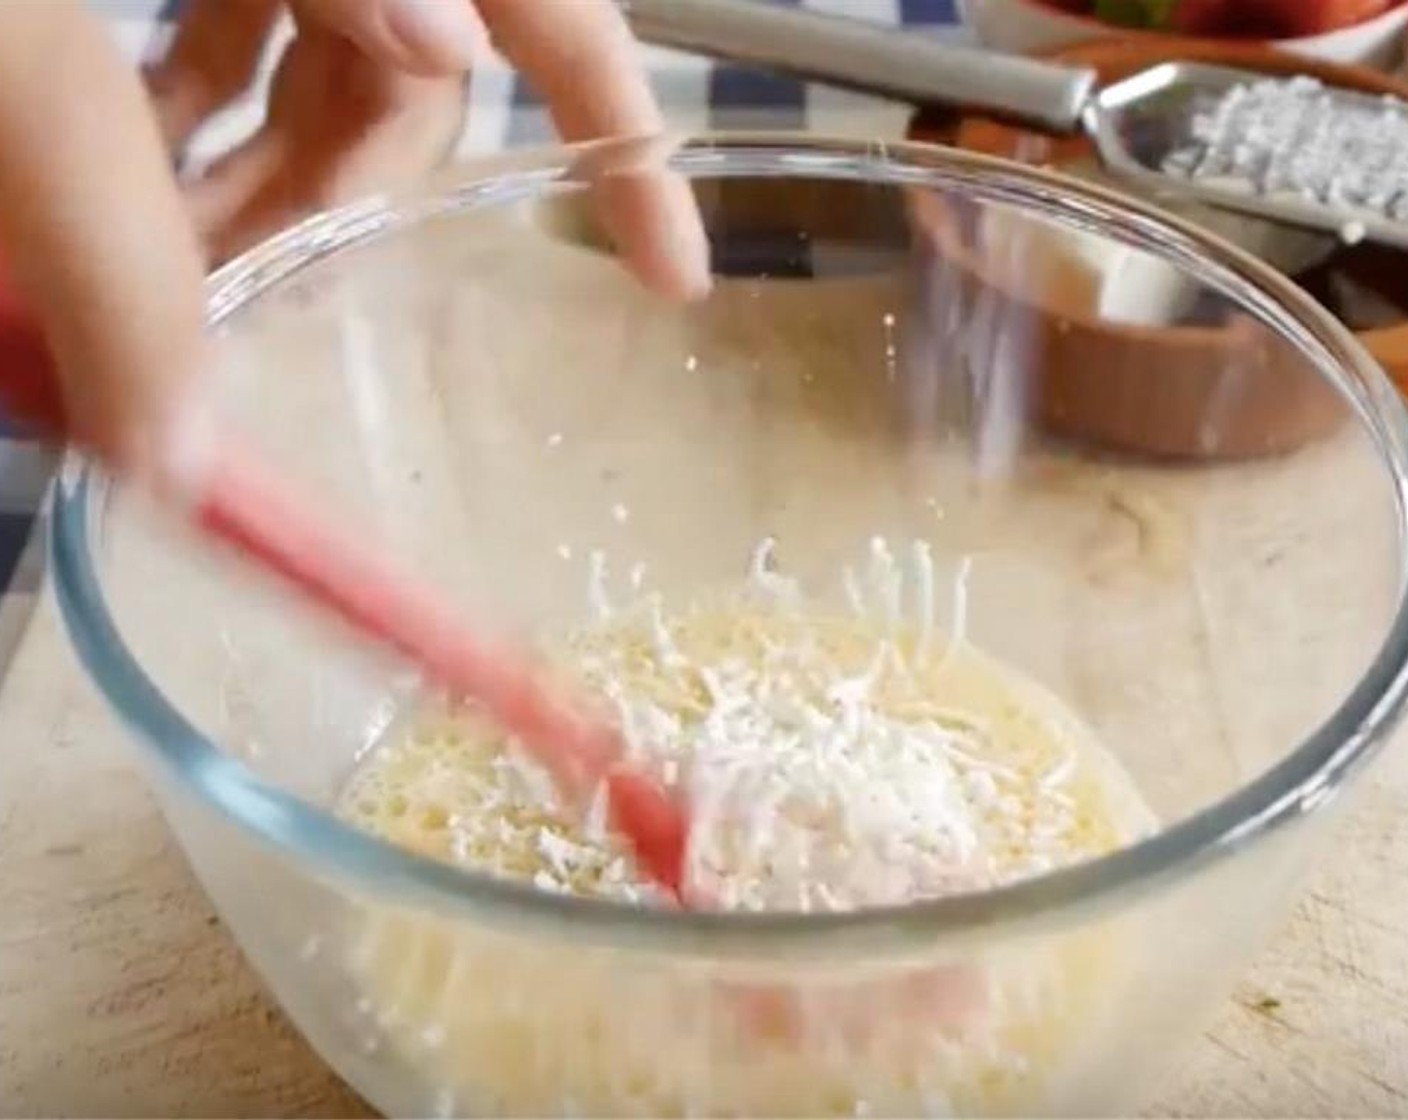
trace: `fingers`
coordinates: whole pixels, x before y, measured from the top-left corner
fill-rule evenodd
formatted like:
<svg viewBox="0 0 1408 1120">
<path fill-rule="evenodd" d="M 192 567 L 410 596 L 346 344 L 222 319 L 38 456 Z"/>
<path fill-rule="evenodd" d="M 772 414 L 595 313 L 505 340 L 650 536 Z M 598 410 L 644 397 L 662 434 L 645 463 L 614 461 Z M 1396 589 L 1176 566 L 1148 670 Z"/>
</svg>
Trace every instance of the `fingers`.
<svg viewBox="0 0 1408 1120">
<path fill-rule="evenodd" d="M 690 300 L 705 297 L 712 287 L 709 245 L 692 192 L 685 178 L 653 165 L 630 169 L 614 169 L 602 175 L 593 188 L 603 222 L 630 267 L 645 285 L 671 299 Z"/>
<path fill-rule="evenodd" d="M 412 181 L 439 163 L 461 130 L 464 108 L 462 76 L 475 54 L 486 47 L 487 36 L 468 0 L 288 0 L 299 29 L 274 74 L 264 125 L 257 134 L 185 186 L 190 210 L 213 264 L 219 263 L 310 212 Z M 198 29 L 218 38 L 222 27 L 244 3 L 265 4 L 270 0 L 202 0 L 210 11 L 189 13 L 188 42 L 196 42 Z M 194 58 L 204 57 L 188 46 L 185 57 Z"/>
<path fill-rule="evenodd" d="M 301 27 L 313 27 L 342 36 L 362 49 L 369 58 L 410 73 L 427 77 L 464 73 L 486 44 L 486 34 L 469 0 L 291 0 Z"/>
<path fill-rule="evenodd" d="M 626 23 L 611 0 L 478 0 L 480 10 L 497 46 L 546 98 L 560 134 L 570 141 L 609 136 L 638 136 L 659 132 L 663 123 Z M 708 244 L 691 192 L 681 177 L 648 167 L 605 174 L 595 188 L 603 221 L 625 258 L 645 283 L 671 297 L 690 298 L 706 294 L 710 285 Z"/>
<path fill-rule="evenodd" d="M 204 176 L 186 186 L 192 217 L 216 263 L 245 249 L 306 214 L 414 182 L 440 163 L 460 133 L 466 101 L 460 78 L 420 78 L 373 61 L 348 39 L 306 25 L 285 55 L 273 80 L 265 125 L 254 137 L 211 167 Z"/>
<path fill-rule="evenodd" d="M 201 424 L 195 378 L 204 360 L 202 259 L 168 167 L 162 141 L 138 77 L 118 54 L 105 29 L 80 4 L 50 0 L 14 0 L 0 5 L 0 245 L 17 285 L 43 327 L 60 368 L 73 431 L 123 467 L 166 482 L 195 470 Z"/>
<path fill-rule="evenodd" d="M 251 85 L 269 36 L 284 6 L 283 0 L 186 0 L 172 45 L 163 59 L 147 69 L 147 82 L 169 149 L 180 151 L 203 122 L 233 101 Z M 488 38 L 468 0 L 293 0 L 293 9 L 302 27 L 338 35 L 361 48 L 370 58 L 409 73 L 440 76 L 465 72 Z"/>
<path fill-rule="evenodd" d="M 163 59 L 147 68 L 146 79 L 161 130 L 172 152 L 183 149 L 198 127 L 213 114 L 231 103 L 252 83 L 265 45 L 281 8 L 281 0 L 187 0 L 170 48 Z"/>
<path fill-rule="evenodd" d="M 304 213 L 414 178 L 441 158 L 463 111 L 459 90 L 425 75 L 461 74 L 483 45 L 485 31 L 468 0 L 289 0 L 301 31 L 279 69 L 266 127 L 187 190 L 193 213 L 216 261 L 238 251 Z M 625 23 L 609 0 L 481 0 L 481 8 L 502 50 L 548 98 L 560 131 L 568 139 L 655 133 L 662 123 Z M 595 179 L 594 189 L 603 222 L 628 263 L 646 284 L 672 298 L 700 296 L 710 288 L 708 244 L 685 180 L 644 163 L 632 169 L 614 165 Z M 196 0 L 209 8 L 191 12 L 184 58 L 212 57 L 195 48 L 242 4 L 267 5 L 271 0 Z M 168 132 L 179 133 L 198 110 L 172 111 Z M 248 10 L 236 42 L 255 41 L 255 20 Z M 234 74 L 233 46 L 223 64 Z M 235 87 L 235 78 L 205 86 Z M 252 46 L 240 57 L 258 59 Z"/>
<path fill-rule="evenodd" d="M 549 103 L 558 128 L 566 139 L 578 140 L 609 135 L 638 135 L 659 131 L 663 121 L 647 82 L 627 25 L 610 0 L 574 0 L 568 4 L 550 0 L 479 0 L 479 7 L 496 45 L 510 62 L 523 71 Z"/>
</svg>

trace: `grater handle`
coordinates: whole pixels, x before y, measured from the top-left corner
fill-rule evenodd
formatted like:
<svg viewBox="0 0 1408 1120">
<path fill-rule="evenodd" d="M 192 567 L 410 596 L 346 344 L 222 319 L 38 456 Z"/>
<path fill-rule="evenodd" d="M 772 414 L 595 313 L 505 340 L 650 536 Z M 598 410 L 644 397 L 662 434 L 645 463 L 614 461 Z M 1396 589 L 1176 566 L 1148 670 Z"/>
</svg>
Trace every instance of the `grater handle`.
<svg viewBox="0 0 1408 1120">
<path fill-rule="evenodd" d="M 886 30 L 858 21 L 747 0 L 622 0 L 623 11 L 635 34 L 644 42 L 785 72 L 795 76 L 926 106 L 934 105 L 976 111 L 1059 132 L 1077 132 L 1097 82 L 1096 71 L 945 44 L 922 32 Z"/>
</svg>

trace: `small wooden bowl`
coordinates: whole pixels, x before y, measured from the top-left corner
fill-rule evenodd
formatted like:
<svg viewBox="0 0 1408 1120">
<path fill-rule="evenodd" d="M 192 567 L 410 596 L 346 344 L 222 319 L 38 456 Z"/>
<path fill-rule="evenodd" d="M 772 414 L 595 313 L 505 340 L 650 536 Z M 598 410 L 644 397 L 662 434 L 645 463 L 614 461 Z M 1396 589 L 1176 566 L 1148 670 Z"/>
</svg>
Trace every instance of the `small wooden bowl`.
<svg viewBox="0 0 1408 1120">
<path fill-rule="evenodd" d="M 1342 399 L 1295 355 L 1249 321 L 1232 318 L 1221 326 L 1147 326 L 1111 321 L 1081 302 L 1079 280 L 1059 261 L 1031 256 L 1001 277 L 973 252 L 940 199 L 921 219 L 945 265 L 956 267 L 970 284 L 1022 307 L 1032 323 L 1027 348 L 1035 367 L 1034 405 L 1041 423 L 1059 434 L 1097 441 L 1127 451 L 1207 459 L 1241 458 L 1287 451 L 1330 432 L 1346 414 Z M 1256 45 L 1189 40 L 1105 40 L 1048 52 L 1051 59 L 1095 68 L 1104 82 L 1116 81 L 1156 64 L 1177 59 L 1219 63 L 1279 76 L 1308 74 L 1332 85 L 1408 98 L 1408 82 L 1365 69 L 1309 61 Z M 983 118 L 948 119 L 921 114 L 911 124 L 911 136 L 1054 168 L 1094 157 L 1092 145 L 1083 138 L 1055 138 Z M 1352 260 L 1351 274 L 1372 286 L 1397 287 L 1406 294 L 1397 306 L 1408 306 L 1408 255 L 1377 246 L 1344 247 L 1335 260 Z M 1357 333 L 1360 340 L 1401 388 L 1408 388 L 1408 320 Z"/>
</svg>

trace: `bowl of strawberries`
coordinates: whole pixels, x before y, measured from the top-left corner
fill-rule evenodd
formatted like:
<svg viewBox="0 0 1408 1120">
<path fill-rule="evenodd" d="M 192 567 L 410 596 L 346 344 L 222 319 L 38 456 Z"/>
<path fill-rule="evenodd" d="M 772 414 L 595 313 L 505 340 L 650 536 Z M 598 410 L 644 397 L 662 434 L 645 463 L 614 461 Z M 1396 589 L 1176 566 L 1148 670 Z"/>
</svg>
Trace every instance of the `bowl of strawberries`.
<svg viewBox="0 0 1408 1120">
<path fill-rule="evenodd" d="M 1099 37 L 1139 35 L 1254 41 L 1323 61 L 1392 68 L 1403 62 L 1405 31 L 1408 27 L 1408 4 L 1401 0 L 959 0 L 964 20 L 986 47 L 1021 52 L 1043 51 Z"/>
</svg>

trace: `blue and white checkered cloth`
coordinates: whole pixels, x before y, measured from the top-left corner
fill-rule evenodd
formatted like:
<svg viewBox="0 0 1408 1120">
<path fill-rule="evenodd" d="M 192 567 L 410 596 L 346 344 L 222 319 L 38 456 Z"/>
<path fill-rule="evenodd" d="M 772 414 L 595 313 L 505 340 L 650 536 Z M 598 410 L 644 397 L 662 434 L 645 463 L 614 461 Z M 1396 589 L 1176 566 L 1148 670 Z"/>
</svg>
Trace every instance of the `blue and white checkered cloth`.
<svg viewBox="0 0 1408 1120">
<path fill-rule="evenodd" d="M 776 75 L 652 47 L 642 47 L 651 76 L 672 127 L 684 131 L 728 129 L 796 129 L 880 138 L 898 138 L 904 133 L 910 111 L 903 106 L 816 85 L 805 85 Z M 0 418 L 0 677 L 13 652 L 41 584 L 43 567 L 36 526 L 54 466 L 53 456 L 39 445 L 23 439 Z M 499 63 L 477 67 L 469 84 L 467 124 L 457 152 L 463 156 L 545 141 L 552 133 L 542 105 L 516 76 Z M 920 33 L 961 36 L 955 0 L 759 0 L 787 4 L 890 26 L 904 26 Z M 89 0 L 90 5 L 107 18 L 122 48 L 136 65 L 165 48 L 180 0 Z M 194 141 L 188 157 L 197 165 L 228 149 L 259 126 L 270 67 L 267 63 L 247 97 L 218 116 Z M 265 61 L 270 64 L 290 32 L 285 26 L 272 44 Z"/>
</svg>

